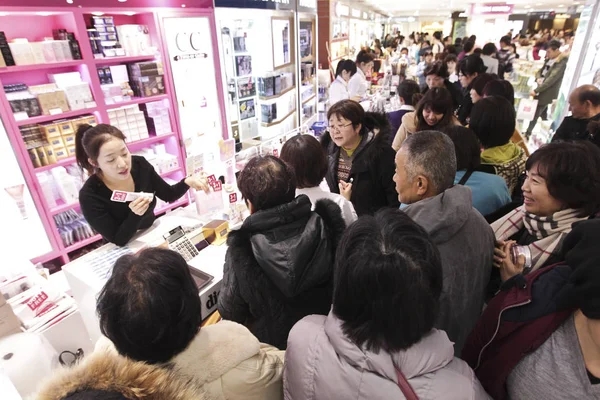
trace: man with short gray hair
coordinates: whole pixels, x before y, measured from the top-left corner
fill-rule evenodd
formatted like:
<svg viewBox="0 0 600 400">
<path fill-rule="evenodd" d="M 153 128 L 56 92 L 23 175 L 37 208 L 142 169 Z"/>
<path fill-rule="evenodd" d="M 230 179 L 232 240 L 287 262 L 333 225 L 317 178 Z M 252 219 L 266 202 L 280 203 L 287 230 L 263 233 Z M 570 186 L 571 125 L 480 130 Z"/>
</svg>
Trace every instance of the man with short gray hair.
<svg viewBox="0 0 600 400">
<path fill-rule="evenodd" d="M 440 310 L 436 324 L 437 328 L 445 330 L 451 340 L 455 342 L 455 354 L 460 355 L 464 343 L 468 335 L 474 327 L 481 313 L 484 302 L 486 288 L 490 277 L 495 243 L 494 235 L 489 225 L 479 212 L 473 208 L 471 191 L 468 187 L 454 184 L 457 163 L 454 145 L 451 139 L 445 134 L 435 131 L 422 131 L 409 136 L 402 145 L 396 156 L 396 172 L 394 180 L 403 210 L 427 231 L 441 253 L 444 278 Z"/>
<path fill-rule="evenodd" d="M 594 130 L 590 131 L 589 126 L 590 122 L 600 123 L 600 89 L 593 85 L 584 85 L 575 89 L 569 96 L 569 103 L 571 112 L 571 116 L 565 117 L 552 139 L 552 141 L 567 140 L 589 140 L 600 146 L 600 137 L 594 134 Z"/>
</svg>

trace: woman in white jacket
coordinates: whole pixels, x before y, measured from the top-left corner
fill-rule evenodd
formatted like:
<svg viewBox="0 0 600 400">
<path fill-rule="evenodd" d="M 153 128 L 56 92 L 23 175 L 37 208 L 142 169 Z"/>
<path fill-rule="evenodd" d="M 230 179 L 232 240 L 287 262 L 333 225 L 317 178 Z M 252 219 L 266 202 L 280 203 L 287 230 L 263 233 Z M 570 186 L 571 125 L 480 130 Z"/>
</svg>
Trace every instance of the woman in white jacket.
<svg viewBox="0 0 600 400">
<path fill-rule="evenodd" d="M 339 101 L 349 99 L 350 97 L 348 90 L 348 83 L 353 75 L 357 73 L 357 67 L 354 61 L 347 59 L 343 59 L 338 62 L 336 69 L 336 79 L 331 84 L 329 90 L 329 105 L 331 106 Z"/>
</svg>

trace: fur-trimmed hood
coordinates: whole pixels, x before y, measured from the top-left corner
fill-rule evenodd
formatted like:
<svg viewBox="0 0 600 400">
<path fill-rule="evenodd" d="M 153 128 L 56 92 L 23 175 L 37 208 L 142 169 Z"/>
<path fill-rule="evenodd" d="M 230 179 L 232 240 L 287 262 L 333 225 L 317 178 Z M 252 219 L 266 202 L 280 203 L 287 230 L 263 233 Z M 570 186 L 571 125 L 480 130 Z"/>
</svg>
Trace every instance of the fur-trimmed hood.
<svg viewBox="0 0 600 400">
<path fill-rule="evenodd" d="M 161 400 L 215 400 L 223 398 L 223 393 L 241 391 L 252 396 L 270 400 L 281 398 L 275 393 L 280 393 L 284 353 L 260 344 L 259 340 L 245 327 L 232 321 L 222 321 L 216 324 L 203 327 L 184 351 L 178 354 L 166 364 L 151 365 L 119 355 L 111 341 L 102 337 L 97 344 L 95 352 L 86 357 L 80 365 L 58 371 L 45 384 L 34 399 L 39 400 L 62 400 L 71 394 L 79 392 L 103 391 L 122 394 L 126 399 Z M 236 399 L 249 398 L 242 394 L 227 398 Z"/>
<path fill-rule="evenodd" d="M 191 379 L 187 379 L 177 374 L 174 370 L 159 366 L 138 362 L 111 352 L 98 352 L 90 355 L 81 364 L 69 369 L 65 369 L 56 373 L 33 398 L 37 400 L 62 400 L 75 393 L 98 391 L 118 393 L 129 399 L 160 400 L 211 400 L 202 388 L 192 383 Z"/>
</svg>

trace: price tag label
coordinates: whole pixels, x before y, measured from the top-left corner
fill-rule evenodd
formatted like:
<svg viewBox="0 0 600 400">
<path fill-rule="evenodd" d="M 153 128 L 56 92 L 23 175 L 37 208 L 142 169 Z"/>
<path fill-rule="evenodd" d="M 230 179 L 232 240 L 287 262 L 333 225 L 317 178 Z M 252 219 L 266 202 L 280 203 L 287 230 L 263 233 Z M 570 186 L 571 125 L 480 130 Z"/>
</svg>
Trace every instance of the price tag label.
<svg viewBox="0 0 600 400">
<path fill-rule="evenodd" d="M 63 113 L 62 109 L 60 108 L 52 108 L 54 109 L 50 109 L 49 112 L 50 115 L 58 115 Z"/>
<path fill-rule="evenodd" d="M 278 149 L 273 149 L 273 154 L 275 157 L 279 157 L 279 153 Z"/>
<path fill-rule="evenodd" d="M 233 193 L 229 194 L 229 201 L 231 204 L 236 203 L 238 198 L 237 197 L 237 193 Z"/>
<path fill-rule="evenodd" d="M 222 189 L 222 185 L 220 181 L 218 179 L 212 186 L 214 191 L 216 192 L 220 192 Z"/>
<path fill-rule="evenodd" d="M 214 174 L 207 177 L 208 184 L 212 187 L 214 187 L 214 186 L 217 181 L 217 180 Z"/>
</svg>

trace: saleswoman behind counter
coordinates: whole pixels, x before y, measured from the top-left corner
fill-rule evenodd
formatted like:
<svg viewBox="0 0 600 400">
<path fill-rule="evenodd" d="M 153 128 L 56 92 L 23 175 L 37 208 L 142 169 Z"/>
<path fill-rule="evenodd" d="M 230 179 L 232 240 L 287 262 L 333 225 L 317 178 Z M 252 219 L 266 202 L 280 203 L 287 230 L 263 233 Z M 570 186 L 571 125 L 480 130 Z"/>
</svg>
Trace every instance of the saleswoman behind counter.
<svg viewBox="0 0 600 400">
<path fill-rule="evenodd" d="M 100 124 L 94 127 L 87 125 L 80 125 L 76 135 L 76 163 L 90 175 L 80 191 L 79 198 L 82 213 L 89 224 L 108 241 L 122 246 L 128 243 L 138 230 L 150 228 L 155 219 L 156 196 L 166 202 L 173 202 L 185 195 L 190 187 L 208 192 L 209 188 L 205 178 L 190 176 L 171 186 L 164 181 L 145 158 L 140 156 L 132 156 L 125 142 L 125 137 L 119 129 L 107 124 Z M 117 202 L 110 200 L 114 190 L 151 193 L 155 195 L 152 199 L 141 197 L 128 203 Z"/>
</svg>

